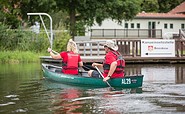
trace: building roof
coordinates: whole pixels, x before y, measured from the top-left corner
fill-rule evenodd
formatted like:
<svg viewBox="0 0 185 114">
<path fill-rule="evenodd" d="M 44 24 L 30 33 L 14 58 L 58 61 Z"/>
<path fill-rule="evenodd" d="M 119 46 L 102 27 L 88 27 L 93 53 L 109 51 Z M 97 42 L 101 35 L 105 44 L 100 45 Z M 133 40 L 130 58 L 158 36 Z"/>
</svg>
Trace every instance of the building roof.
<svg viewBox="0 0 185 114">
<path fill-rule="evenodd" d="M 138 19 L 185 19 L 185 2 L 182 3 L 175 8 L 170 11 L 171 12 L 165 13 L 146 13 L 143 11 L 142 13 L 138 13 L 135 18 Z"/>
<path fill-rule="evenodd" d="M 184 13 L 185 15 L 185 2 L 181 3 L 181 4 L 177 6 L 168 13 L 176 14 L 179 13 L 177 14 L 181 13 Z"/>
<path fill-rule="evenodd" d="M 143 12 L 138 14 L 137 14 L 135 18 L 140 18 L 153 19 L 153 18 L 160 19 L 167 19 L 165 18 L 172 19 L 185 19 L 185 14 L 179 14 L 165 13 L 147 13 Z"/>
</svg>

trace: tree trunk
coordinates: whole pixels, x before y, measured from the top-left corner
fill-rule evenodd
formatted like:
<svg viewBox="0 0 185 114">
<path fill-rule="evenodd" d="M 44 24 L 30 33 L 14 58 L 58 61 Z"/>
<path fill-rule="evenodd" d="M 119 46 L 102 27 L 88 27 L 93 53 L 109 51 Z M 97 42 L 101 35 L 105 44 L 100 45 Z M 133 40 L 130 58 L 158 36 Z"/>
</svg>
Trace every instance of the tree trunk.
<svg viewBox="0 0 185 114">
<path fill-rule="evenodd" d="M 76 16 L 75 8 L 76 10 L 75 5 L 75 0 L 72 0 L 72 1 L 70 5 L 69 16 L 70 14 L 70 34 L 73 40 L 74 40 L 74 36 L 76 35 L 76 28 L 75 30 L 76 21 L 75 14 Z"/>
</svg>

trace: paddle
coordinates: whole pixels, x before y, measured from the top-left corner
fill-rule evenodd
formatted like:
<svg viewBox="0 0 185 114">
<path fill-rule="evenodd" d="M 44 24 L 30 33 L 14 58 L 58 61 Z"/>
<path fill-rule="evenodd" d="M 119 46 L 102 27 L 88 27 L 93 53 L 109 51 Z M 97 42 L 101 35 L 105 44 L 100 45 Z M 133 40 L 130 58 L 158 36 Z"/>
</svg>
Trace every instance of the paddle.
<svg viewBox="0 0 185 114">
<path fill-rule="evenodd" d="M 81 67 L 86 71 L 92 70 L 90 68 L 84 65 Z"/>
<path fill-rule="evenodd" d="M 87 65 L 83 64 L 82 68 L 86 71 L 93 70 L 97 70 L 95 68 L 91 66 L 86 64 Z"/>
<path fill-rule="evenodd" d="M 57 54 L 59 54 L 59 53 L 53 50 L 50 50 L 53 52 Z"/>
<path fill-rule="evenodd" d="M 96 69 L 99 73 L 104 80 L 104 77 L 101 72 L 98 68 L 99 67 L 95 66 Z M 113 90 L 116 90 L 107 82 L 109 81 L 106 81 L 107 85 Z"/>
</svg>

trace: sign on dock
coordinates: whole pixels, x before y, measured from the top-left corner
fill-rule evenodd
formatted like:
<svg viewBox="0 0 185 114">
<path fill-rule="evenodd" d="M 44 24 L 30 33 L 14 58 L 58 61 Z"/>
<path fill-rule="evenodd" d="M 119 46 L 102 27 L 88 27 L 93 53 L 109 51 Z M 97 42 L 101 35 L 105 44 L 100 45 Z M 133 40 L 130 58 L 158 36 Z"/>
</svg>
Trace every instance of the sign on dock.
<svg viewBox="0 0 185 114">
<path fill-rule="evenodd" d="M 141 57 L 175 57 L 175 40 L 166 40 L 150 39 L 142 39 L 141 42 Z"/>
</svg>

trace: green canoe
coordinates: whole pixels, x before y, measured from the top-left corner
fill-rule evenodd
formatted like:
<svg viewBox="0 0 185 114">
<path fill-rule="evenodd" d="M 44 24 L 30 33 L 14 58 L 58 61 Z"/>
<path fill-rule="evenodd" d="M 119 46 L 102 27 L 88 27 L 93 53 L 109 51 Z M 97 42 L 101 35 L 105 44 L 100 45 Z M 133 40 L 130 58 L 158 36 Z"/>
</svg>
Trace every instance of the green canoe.
<svg viewBox="0 0 185 114">
<path fill-rule="evenodd" d="M 55 66 L 50 64 L 46 64 L 42 63 L 42 68 L 44 77 L 49 80 L 64 84 L 74 85 L 78 86 L 82 86 L 99 87 L 108 87 L 107 83 L 103 82 L 103 79 L 101 78 L 88 77 L 87 71 L 79 71 L 79 75 L 70 75 L 61 73 L 61 67 Z M 113 78 L 107 81 L 113 87 L 130 88 L 135 88 L 142 87 L 143 79 L 143 75 L 139 74 L 140 75 L 126 76 L 123 78 Z"/>
</svg>

